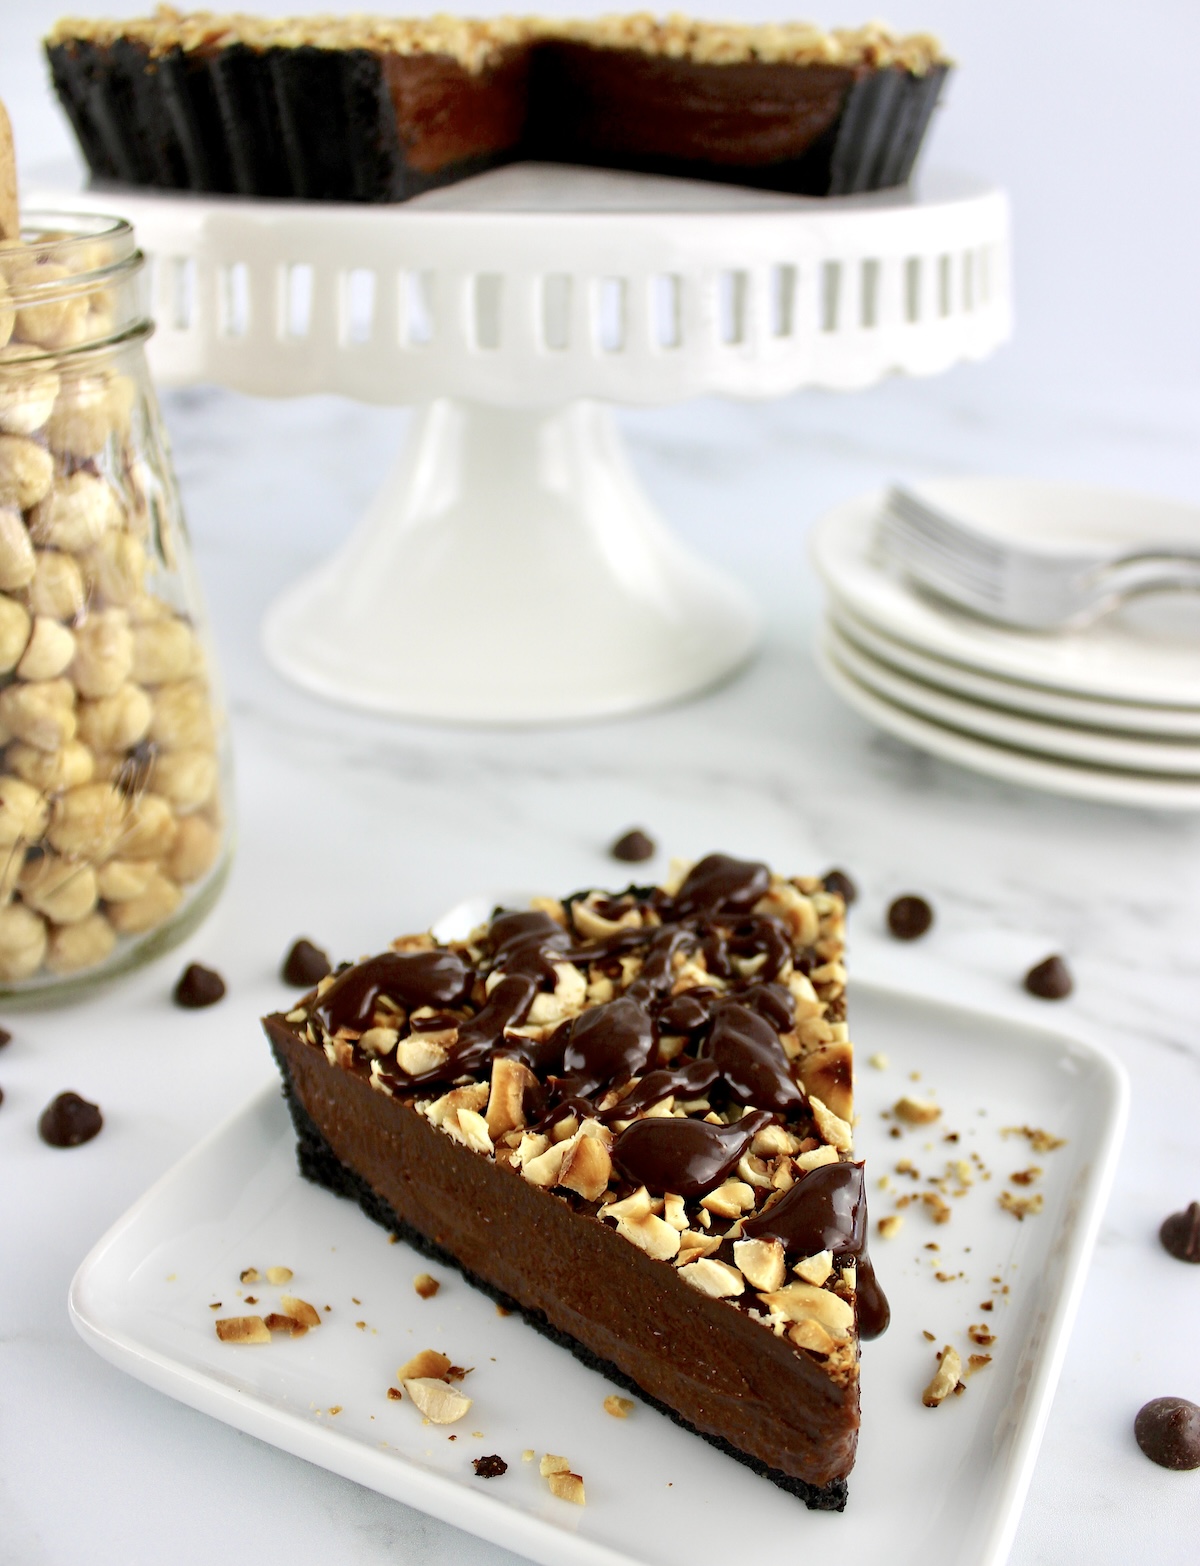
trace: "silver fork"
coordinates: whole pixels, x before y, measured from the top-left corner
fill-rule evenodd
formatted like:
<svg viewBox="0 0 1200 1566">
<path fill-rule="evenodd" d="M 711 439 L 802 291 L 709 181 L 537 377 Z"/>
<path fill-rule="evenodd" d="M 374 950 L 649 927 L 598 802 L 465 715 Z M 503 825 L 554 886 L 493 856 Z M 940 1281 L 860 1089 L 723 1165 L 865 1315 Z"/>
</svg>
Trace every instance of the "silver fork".
<svg viewBox="0 0 1200 1566">
<path fill-rule="evenodd" d="M 1200 591 L 1200 551 L 1173 544 L 1154 545 L 1115 554 L 1042 552 L 995 540 L 901 486 L 890 488 L 879 537 L 887 553 L 921 586 L 982 617 L 1023 629 L 1048 630 L 1089 623 L 1136 594 L 1162 590 Z"/>
</svg>

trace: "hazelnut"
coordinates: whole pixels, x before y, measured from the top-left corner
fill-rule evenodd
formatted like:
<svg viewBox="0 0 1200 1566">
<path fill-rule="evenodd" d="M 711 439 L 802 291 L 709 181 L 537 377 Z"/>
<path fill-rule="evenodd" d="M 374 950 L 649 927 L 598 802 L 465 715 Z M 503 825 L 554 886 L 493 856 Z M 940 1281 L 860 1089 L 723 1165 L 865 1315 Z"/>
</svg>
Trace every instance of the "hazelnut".
<svg viewBox="0 0 1200 1566">
<path fill-rule="evenodd" d="M 940 1106 L 905 1094 L 893 1107 L 893 1112 L 898 1119 L 912 1125 L 930 1124 L 938 1119 L 942 1112 Z"/>
<path fill-rule="evenodd" d="M 73 710 L 75 695 L 73 686 L 65 678 L 46 681 L 17 683 L 0 690 L 0 720 L 16 738 L 35 748 L 52 753 L 58 751 L 75 737 L 76 719 Z"/>
<path fill-rule="evenodd" d="M 18 344 L 10 344 L 0 350 L 0 432 L 17 435 L 31 435 L 42 428 L 49 417 L 59 390 L 59 377 L 48 360 L 29 347 Z M 2 335 L 3 303 L 0 298 L 0 335 Z"/>
<path fill-rule="evenodd" d="M 717 1298 L 735 1297 L 744 1293 L 745 1283 L 739 1269 L 710 1257 L 697 1260 L 679 1269 L 679 1276 L 700 1292 L 710 1297 Z"/>
<path fill-rule="evenodd" d="M 99 896 L 107 902 L 123 902 L 132 900 L 143 896 L 159 872 L 158 867 L 152 860 L 134 861 L 114 858 L 99 867 L 97 871 Z"/>
<path fill-rule="evenodd" d="M 581 1506 L 586 1505 L 583 1477 L 573 1472 L 558 1472 L 547 1474 L 548 1487 L 557 1498 Z"/>
<path fill-rule="evenodd" d="M 135 747 L 147 735 L 153 712 L 152 699 L 137 685 L 126 683 L 111 695 L 80 703 L 77 712 L 79 734 L 81 739 L 97 753 L 122 753 Z"/>
<path fill-rule="evenodd" d="M 700 1206 L 718 1217 L 737 1218 L 741 1213 L 753 1209 L 755 1204 L 753 1188 L 744 1182 L 728 1178 L 721 1186 L 701 1198 Z"/>
<path fill-rule="evenodd" d="M 423 1033 L 410 1033 L 397 1047 L 397 1063 L 401 1070 L 412 1076 L 419 1076 L 440 1066 L 447 1056 L 447 1046 L 441 1040 Z"/>
<path fill-rule="evenodd" d="M 195 672 L 198 656 L 195 636 L 190 626 L 182 619 L 172 618 L 136 625 L 134 632 L 133 678 L 143 685 L 159 685 L 183 681 Z"/>
<path fill-rule="evenodd" d="M 280 1304 L 283 1311 L 306 1328 L 316 1328 L 322 1324 L 320 1315 L 310 1303 L 298 1297 L 282 1294 L 280 1298 Z"/>
<path fill-rule="evenodd" d="M 844 1119 L 833 1113 L 819 1097 L 810 1095 L 810 1107 L 820 1135 L 829 1146 L 843 1152 L 853 1150 L 853 1134 L 851 1125 Z"/>
<path fill-rule="evenodd" d="M 221 846 L 221 835 L 217 828 L 200 816 L 192 815 L 184 818 L 179 822 L 172 849 L 162 867 L 173 880 L 182 884 L 190 884 L 202 878 L 216 862 Z"/>
<path fill-rule="evenodd" d="M 65 859 L 55 854 L 46 854 L 25 867 L 20 877 L 19 886 L 23 902 L 58 925 L 70 925 L 87 918 L 95 909 L 99 898 L 96 871 L 87 861 Z"/>
<path fill-rule="evenodd" d="M 0 590 L 11 591 L 27 587 L 33 578 L 35 569 L 35 556 L 32 543 L 19 511 L 11 506 L 0 507 Z"/>
<path fill-rule="evenodd" d="M 165 921 L 177 908 L 183 895 L 178 885 L 159 873 L 152 878 L 145 892 L 139 897 L 110 905 L 108 911 L 110 920 L 119 934 L 127 935 L 144 933 Z"/>
<path fill-rule="evenodd" d="M 783 1286 L 786 1278 L 786 1263 L 782 1244 L 777 1240 L 758 1240 L 738 1240 L 733 1245 L 734 1260 L 739 1270 L 755 1289 L 766 1292 L 778 1290 Z"/>
<path fill-rule="evenodd" d="M 830 1248 L 804 1258 L 793 1266 L 793 1270 L 803 1281 L 817 1287 L 823 1285 L 833 1273 L 833 1254 Z"/>
<path fill-rule="evenodd" d="M 177 831 L 177 824 L 168 802 L 157 793 L 145 792 L 128 798 L 125 819 L 118 846 L 122 858 L 129 860 L 163 859 L 169 854 Z"/>
<path fill-rule="evenodd" d="M 402 1382 L 404 1391 L 422 1414 L 434 1424 L 447 1424 L 455 1422 L 465 1416 L 473 1404 L 473 1400 L 443 1381 L 432 1378 L 409 1378 Z"/>
<path fill-rule="evenodd" d="M 72 552 L 89 550 L 109 531 L 120 526 L 122 518 L 119 498 L 107 480 L 83 470 L 57 480 L 50 492 L 30 513 L 29 528 L 31 536 L 38 545 L 49 546 Z"/>
<path fill-rule="evenodd" d="M 49 491 L 53 478 L 53 459 L 47 450 L 29 438 L 18 435 L 0 434 L 0 504 L 27 510 L 43 499 Z"/>
<path fill-rule="evenodd" d="M 779 1290 L 761 1295 L 762 1302 L 772 1314 L 792 1323 L 814 1321 L 836 1341 L 849 1341 L 854 1325 L 854 1307 L 839 1296 L 825 1289 L 805 1283 L 792 1283 Z"/>
<path fill-rule="evenodd" d="M 136 602 L 142 597 L 148 562 L 145 547 L 136 536 L 122 530 L 109 532 L 90 550 L 79 559 L 85 581 L 93 596 L 110 604 L 126 606 Z"/>
<path fill-rule="evenodd" d="M 838 1118 L 848 1122 L 853 1113 L 853 1068 L 852 1047 L 848 1041 L 836 1040 L 819 1046 L 804 1057 L 799 1073 L 804 1090 L 811 1097 L 816 1094 Z"/>
<path fill-rule="evenodd" d="M 42 964 L 47 948 L 47 933 L 44 921 L 30 909 L 22 904 L 12 904 L 0 909 L 0 981 L 14 981 L 30 977 Z"/>
<path fill-rule="evenodd" d="M 102 450 L 111 436 L 122 436 L 127 432 L 135 395 L 133 384 L 128 377 L 102 373 L 65 376 L 47 426 L 47 435 L 52 450 L 57 453 L 82 458 L 94 456 Z"/>
<path fill-rule="evenodd" d="M 77 740 L 68 741 L 59 751 L 47 752 L 21 742 L 14 742 L 7 751 L 6 763 L 18 777 L 46 794 L 52 794 L 90 782 L 94 773 L 95 762 L 91 751 Z"/>
<path fill-rule="evenodd" d="M 961 1357 L 952 1346 L 946 1345 L 941 1352 L 937 1370 L 922 1395 L 922 1401 L 925 1406 L 930 1408 L 938 1406 L 952 1393 L 960 1381 L 962 1368 Z"/>
<path fill-rule="evenodd" d="M 589 1201 L 598 1201 L 606 1190 L 612 1171 L 612 1162 L 607 1148 L 602 1141 L 581 1131 L 568 1145 L 559 1170 L 557 1185 L 573 1190 Z"/>
<path fill-rule="evenodd" d="M 91 782 L 67 791 L 54 802 L 51 821 L 47 834 L 50 843 L 59 853 L 100 861 L 109 857 L 118 846 L 124 830 L 128 808 L 126 798 L 108 782 Z"/>
<path fill-rule="evenodd" d="M 20 341 L 49 348 L 75 347 L 87 337 L 88 303 L 84 292 L 49 288 L 49 297 L 38 297 L 48 286 L 65 282 L 72 275 L 67 268 L 39 254 L 25 267 L 9 274 L 17 307 L 14 334 Z"/>
<path fill-rule="evenodd" d="M 411 1379 L 445 1379 L 453 1366 L 453 1362 L 446 1356 L 437 1351 L 426 1349 L 419 1352 L 397 1370 L 397 1380 L 401 1382 Z"/>
<path fill-rule="evenodd" d="M 271 1333 L 263 1318 L 257 1315 L 250 1315 L 227 1318 L 218 1318 L 215 1323 L 216 1334 L 222 1342 L 246 1344 L 267 1343 L 271 1342 Z"/>
<path fill-rule="evenodd" d="M 81 569 L 73 556 L 52 550 L 37 551 L 34 574 L 28 588 L 27 599 L 29 609 L 36 615 L 44 615 L 63 621 L 72 621 L 80 614 L 87 600 L 87 594 Z"/>
<path fill-rule="evenodd" d="M 16 668 L 18 678 L 31 681 L 52 680 L 63 674 L 74 658 L 76 649 L 75 638 L 70 630 L 56 621 L 39 615 L 34 621 L 28 644 Z"/>
<path fill-rule="evenodd" d="M 215 742 L 215 723 L 208 690 L 202 682 L 195 680 L 165 685 L 154 696 L 154 711 L 149 731 L 150 737 L 165 750 L 211 748 Z"/>
<path fill-rule="evenodd" d="M 27 610 L 13 598 L 0 594 L 0 673 L 7 673 L 16 667 L 28 644 L 32 622 Z"/>
<path fill-rule="evenodd" d="M 125 610 L 118 608 L 111 608 L 89 614 L 76 632 L 76 655 L 69 672 L 81 697 L 94 698 L 114 695 L 126 681 L 132 668 L 133 650 L 133 636 Z"/>
<path fill-rule="evenodd" d="M 0 776 L 0 848 L 7 849 L 18 843 L 35 843 L 43 836 L 49 816 L 49 807 L 39 790 L 22 780 L 11 776 Z"/>
<path fill-rule="evenodd" d="M 51 972 L 64 975 L 93 967 L 104 961 L 113 952 L 117 939 L 116 933 L 104 913 L 96 912 L 76 923 L 52 929 L 45 958 L 45 966 Z"/>
<path fill-rule="evenodd" d="M 185 811 L 197 808 L 211 799 L 216 791 L 218 770 L 216 756 L 209 750 L 190 749 L 162 753 L 156 757 L 151 774 L 151 786 L 178 810 Z"/>
<path fill-rule="evenodd" d="M 510 1130 L 522 1130 L 526 1123 L 523 1105 L 526 1088 L 536 1085 L 536 1078 L 526 1065 L 510 1057 L 498 1056 L 493 1060 L 486 1118 L 489 1132 L 494 1142 Z"/>
</svg>

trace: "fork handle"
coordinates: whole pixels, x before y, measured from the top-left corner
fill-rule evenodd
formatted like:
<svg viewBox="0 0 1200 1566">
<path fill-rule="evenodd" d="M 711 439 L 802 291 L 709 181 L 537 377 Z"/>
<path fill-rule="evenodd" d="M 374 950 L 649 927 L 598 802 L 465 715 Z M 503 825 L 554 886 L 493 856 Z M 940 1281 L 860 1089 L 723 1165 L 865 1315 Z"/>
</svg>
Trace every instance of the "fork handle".
<svg viewBox="0 0 1200 1566">
<path fill-rule="evenodd" d="M 1178 564 L 1187 567 L 1200 568 L 1200 549 L 1194 550 L 1171 544 L 1144 547 L 1113 558 L 1097 569 L 1097 575 L 1143 562 L 1171 566 Z"/>
<path fill-rule="evenodd" d="M 1200 554 L 1188 556 L 1140 553 L 1125 558 L 1096 573 L 1092 581 L 1099 590 L 1119 596 L 1148 591 L 1158 588 L 1185 591 L 1200 591 Z"/>
</svg>

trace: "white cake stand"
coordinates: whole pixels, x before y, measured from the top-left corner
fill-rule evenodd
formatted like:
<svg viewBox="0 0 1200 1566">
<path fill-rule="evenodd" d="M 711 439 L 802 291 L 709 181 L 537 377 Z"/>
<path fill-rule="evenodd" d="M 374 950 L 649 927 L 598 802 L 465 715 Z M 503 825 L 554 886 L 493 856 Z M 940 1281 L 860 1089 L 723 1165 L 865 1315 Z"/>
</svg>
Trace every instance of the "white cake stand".
<svg viewBox="0 0 1200 1566">
<path fill-rule="evenodd" d="M 964 178 L 927 178 L 918 189 L 823 201 L 632 175 L 520 164 L 392 208 L 280 203 L 100 190 L 70 198 L 71 207 L 120 211 L 132 221 L 151 264 L 152 367 L 162 385 L 208 381 L 267 397 L 331 391 L 371 403 L 418 404 L 416 427 L 391 476 L 351 538 L 333 558 L 287 590 L 265 617 L 264 647 L 278 670 L 320 695 L 387 713 L 463 721 L 540 722 L 611 715 L 671 701 L 716 682 L 749 657 L 756 640 L 756 613 L 745 592 L 686 551 L 657 515 L 631 473 L 607 404 L 655 405 L 707 394 L 770 398 L 808 387 L 856 390 L 894 372 L 927 375 L 987 354 L 1010 333 L 1008 210 L 1004 194 Z"/>
</svg>

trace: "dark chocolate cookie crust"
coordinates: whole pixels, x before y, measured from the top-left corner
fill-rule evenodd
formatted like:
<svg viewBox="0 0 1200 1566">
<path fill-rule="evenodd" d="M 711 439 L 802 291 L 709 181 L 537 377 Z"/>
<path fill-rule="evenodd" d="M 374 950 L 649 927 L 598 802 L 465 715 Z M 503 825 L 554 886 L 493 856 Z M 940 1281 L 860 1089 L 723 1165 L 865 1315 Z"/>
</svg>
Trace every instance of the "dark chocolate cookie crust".
<svg viewBox="0 0 1200 1566">
<path fill-rule="evenodd" d="M 520 1314 L 529 1324 L 552 1341 L 571 1352 L 582 1363 L 633 1394 L 678 1424 L 804 1502 L 808 1509 L 841 1512 L 846 1506 L 848 1492 L 846 1479 L 836 1479 L 823 1486 L 814 1485 L 770 1467 L 721 1438 L 697 1429 L 679 1414 L 650 1395 L 616 1367 L 552 1324 L 538 1311 L 529 1309 L 463 1266 L 454 1256 L 405 1221 L 362 1177 L 341 1162 L 301 1102 L 293 1084 L 289 1066 L 273 1039 L 272 1050 L 283 1079 L 283 1092 L 296 1132 L 299 1169 L 304 1177 L 342 1197 L 355 1201 L 369 1218 L 433 1260 L 455 1269 L 472 1285 L 515 1314 Z"/>
</svg>

